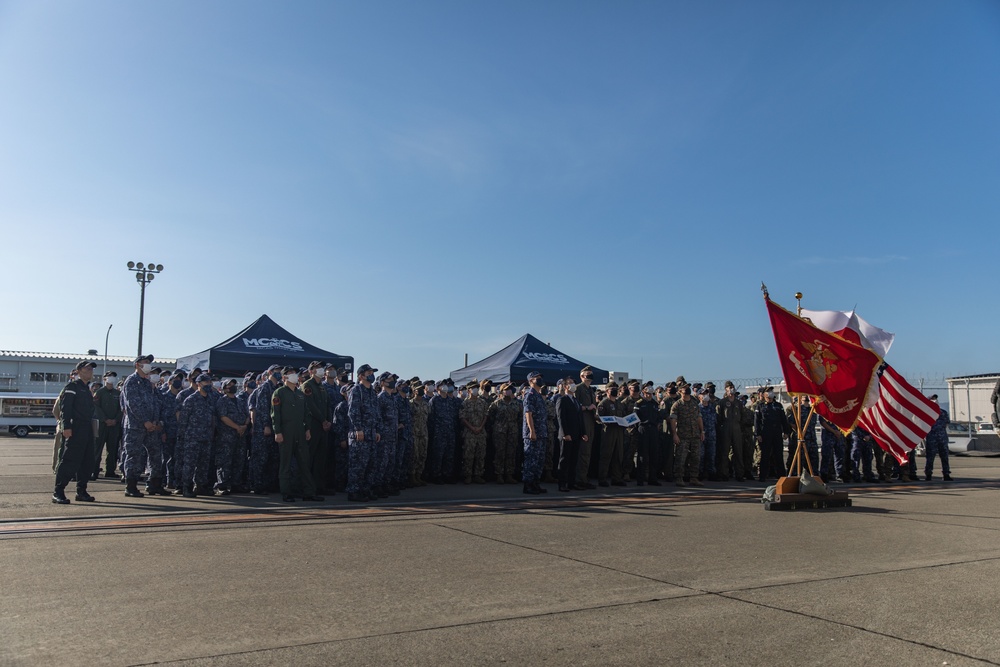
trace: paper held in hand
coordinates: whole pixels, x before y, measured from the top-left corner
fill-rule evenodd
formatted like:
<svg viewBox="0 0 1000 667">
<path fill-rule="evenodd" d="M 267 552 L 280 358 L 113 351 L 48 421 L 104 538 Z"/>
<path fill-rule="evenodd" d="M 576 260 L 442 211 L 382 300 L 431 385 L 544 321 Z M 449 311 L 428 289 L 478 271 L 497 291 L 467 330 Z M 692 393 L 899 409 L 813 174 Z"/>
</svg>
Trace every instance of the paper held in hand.
<svg viewBox="0 0 1000 667">
<path fill-rule="evenodd" d="M 608 425 L 612 424 L 616 424 L 623 427 L 630 427 L 636 425 L 641 421 L 638 415 L 632 413 L 625 417 L 609 416 L 600 416 L 600 421 L 604 424 Z"/>
</svg>

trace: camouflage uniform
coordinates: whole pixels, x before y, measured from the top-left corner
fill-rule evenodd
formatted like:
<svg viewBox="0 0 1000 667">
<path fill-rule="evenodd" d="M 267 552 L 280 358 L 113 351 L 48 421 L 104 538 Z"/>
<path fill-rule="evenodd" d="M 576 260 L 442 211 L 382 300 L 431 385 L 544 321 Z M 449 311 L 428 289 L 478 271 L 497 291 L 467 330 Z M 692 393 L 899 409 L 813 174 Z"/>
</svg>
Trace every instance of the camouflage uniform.
<svg viewBox="0 0 1000 667">
<path fill-rule="evenodd" d="M 872 471 L 873 447 L 873 440 L 870 434 L 858 425 L 852 433 L 852 448 L 851 453 L 853 481 L 858 482 L 862 481 L 861 473 L 863 472 L 863 479 L 867 482 L 875 481 Z"/>
<path fill-rule="evenodd" d="M 427 399 L 419 396 L 415 396 L 410 402 L 410 408 L 412 421 L 413 443 L 413 451 L 411 473 L 413 482 L 420 483 L 426 463 L 428 440 L 428 428 L 429 406 Z"/>
<path fill-rule="evenodd" d="M 683 478 L 697 480 L 698 473 L 702 428 L 699 424 L 701 420 L 701 412 L 699 403 L 693 397 L 686 401 L 683 397 L 673 404 L 670 411 L 670 416 L 675 433 L 679 442 L 675 442 L 674 455 L 674 478 L 679 483 Z"/>
<path fill-rule="evenodd" d="M 245 440 L 239 432 L 223 422 L 221 418 L 226 417 L 238 425 L 243 426 L 249 422 L 249 411 L 245 402 L 236 395 L 230 396 L 224 395 L 217 401 L 215 406 L 219 421 L 214 446 L 214 457 L 217 476 L 215 488 L 221 491 L 231 491 L 234 485 L 234 474 L 233 469 L 234 451 L 238 451 Z"/>
<path fill-rule="evenodd" d="M 622 467 L 623 479 L 627 481 L 631 480 L 635 473 L 636 461 L 635 463 L 637 442 L 634 438 L 637 434 L 637 428 L 634 426 L 623 429 L 622 442 Z M 629 415 L 634 411 L 634 407 L 639 398 L 638 394 L 634 396 L 630 393 L 619 400 L 621 416 Z"/>
<path fill-rule="evenodd" d="M 95 455 L 95 466 L 94 473 L 99 472 L 101 461 L 102 449 L 106 450 L 105 471 L 110 474 L 114 472 L 117 465 L 117 457 L 121 431 L 122 415 L 120 403 L 120 392 L 113 388 L 103 386 L 94 394 L 95 415 L 99 422 L 98 436 L 94 445 Z M 114 419 L 116 423 L 109 427 L 105 422 L 109 419 Z"/>
<path fill-rule="evenodd" d="M 372 388 L 359 383 L 351 388 L 348 397 L 348 415 L 350 426 L 348 433 L 349 453 L 348 484 L 347 489 L 348 493 L 369 493 L 376 442 L 376 435 L 382 432 L 377 395 Z M 363 432 L 364 440 L 360 441 L 356 439 L 356 432 Z"/>
<path fill-rule="evenodd" d="M 482 478 L 485 468 L 486 438 L 485 426 L 487 419 L 488 406 L 484 400 L 476 396 L 472 396 L 463 402 L 459 416 L 463 423 L 464 434 L 463 443 L 462 474 L 468 484 L 472 477 Z M 478 433 L 474 432 L 464 422 L 481 429 Z"/>
<path fill-rule="evenodd" d="M 397 446 L 393 477 L 392 481 L 396 486 L 401 488 L 410 485 L 410 472 L 412 468 L 413 452 L 413 421 L 410 406 L 410 401 L 400 393 L 401 384 L 397 384 L 397 389 L 393 396 L 396 401 L 399 421 L 403 428 L 399 430 L 399 438 Z"/>
<path fill-rule="evenodd" d="M 452 477 L 455 453 L 456 439 L 456 428 L 458 414 L 454 400 L 444 396 L 436 395 L 429 402 L 429 426 L 431 433 L 431 441 L 429 451 L 429 475 L 436 481 Z"/>
<path fill-rule="evenodd" d="M 346 488 L 347 480 L 347 447 L 341 447 L 341 443 L 347 443 L 347 413 L 346 400 L 340 391 L 340 385 L 326 381 L 321 384 L 327 392 L 331 427 L 327 434 L 328 450 L 327 483 L 333 486 L 335 490 L 341 491 Z"/>
<path fill-rule="evenodd" d="M 518 445 L 518 435 L 517 430 L 521 416 L 520 402 L 512 398 L 508 399 L 500 398 L 489 407 L 488 412 L 492 411 L 494 454 L 494 469 L 498 482 L 512 482 L 517 473 L 516 464 L 516 452 Z"/>
<path fill-rule="evenodd" d="M 124 411 L 124 423 L 123 440 L 124 452 L 123 473 L 128 480 L 138 480 L 146 468 L 141 459 L 141 452 L 147 455 L 151 479 L 161 480 L 164 475 L 160 431 L 147 432 L 144 425 L 148 422 L 159 423 L 161 411 L 160 402 L 150 381 L 134 372 L 125 379 L 121 394 L 121 401 Z"/>
<path fill-rule="evenodd" d="M 544 460 L 546 443 L 548 439 L 547 411 L 545 405 L 545 400 L 538 391 L 531 387 L 525 395 L 523 401 L 525 416 L 528 412 L 532 413 L 536 440 L 530 440 L 530 432 L 526 415 L 523 421 L 522 434 L 524 442 L 524 460 L 522 474 L 522 481 L 527 484 L 540 482 Z"/>
<path fill-rule="evenodd" d="M 271 419 L 275 436 L 282 435 L 282 442 L 278 443 L 279 455 L 279 486 L 282 496 L 290 496 L 295 492 L 296 486 L 300 485 L 303 496 L 310 497 L 316 494 L 315 484 L 311 472 L 311 464 L 307 433 L 311 436 L 306 424 L 307 417 L 306 398 L 302 391 L 297 388 L 292 389 L 283 384 L 274 391 L 271 398 Z M 299 480 L 294 480 L 292 470 L 292 457 L 296 459 Z"/>
<path fill-rule="evenodd" d="M 844 460 L 844 437 L 838 428 L 822 416 L 818 419 L 821 426 L 821 459 L 820 474 L 827 480 L 831 480 L 842 474 Z"/>
<path fill-rule="evenodd" d="M 232 484 L 234 489 L 246 490 L 248 487 L 247 472 L 250 441 L 253 431 L 251 426 L 238 440 L 232 452 L 231 465 Z M 249 418 L 250 398 L 253 393 L 245 388 L 236 393 L 236 398 L 246 410 Z"/>
<path fill-rule="evenodd" d="M 717 417 L 715 407 L 711 402 L 707 405 L 699 405 L 705 436 L 701 446 L 701 460 L 699 468 L 700 478 L 712 479 L 716 477 L 716 448 L 717 438 L 716 421 Z"/>
<path fill-rule="evenodd" d="M 183 464 L 179 480 L 180 486 L 186 489 L 196 484 L 205 493 L 210 486 L 211 472 L 209 468 L 216 416 L 212 395 L 204 396 L 197 390 L 185 399 L 180 413 L 179 426 L 183 431 L 181 460 Z"/>
<path fill-rule="evenodd" d="M 925 439 L 926 450 L 925 454 L 926 458 L 924 473 L 927 479 L 931 478 L 933 471 L 934 456 L 939 456 L 941 460 L 941 468 L 944 476 L 949 477 L 950 473 L 947 427 L 950 422 L 949 412 L 941 407 L 939 415 Z"/>
<path fill-rule="evenodd" d="M 269 379 L 257 387 L 251 395 L 249 402 L 250 408 L 253 413 L 253 425 L 250 451 L 249 456 L 249 482 L 251 490 L 257 493 L 263 493 L 273 488 L 273 478 L 272 474 L 274 454 L 276 447 L 273 435 L 271 412 L 271 402 L 275 386 L 273 380 Z M 272 434 L 265 434 L 264 428 L 272 429 Z"/>
<path fill-rule="evenodd" d="M 163 433 L 165 438 L 163 442 L 165 479 L 167 488 L 176 488 L 179 475 L 177 464 L 176 444 L 178 439 L 179 429 L 176 400 L 177 394 L 169 391 L 161 395 L 161 418 L 164 428 Z"/>
<path fill-rule="evenodd" d="M 552 474 L 553 466 L 553 461 L 556 450 L 556 441 L 558 434 L 555 396 L 544 396 L 547 414 L 547 430 L 548 434 L 546 446 L 546 451 L 543 469 L 543 480 L 547 482 L 554 482 L 556 481 Z"/>
<path fill-rule="evenodd" d="M 399 421 L 398 406 L 393 395 L 384 389 L 377 396 L 380 421 L 382 427 L 380 440 L 375 446 L 375 461 L 371 478 L 370 487 L 377 489 L 385 489 L 393 483 L 392 476 L 393 476 L 396 457 L 396 450 L 399 438 Z"/>
</svg>

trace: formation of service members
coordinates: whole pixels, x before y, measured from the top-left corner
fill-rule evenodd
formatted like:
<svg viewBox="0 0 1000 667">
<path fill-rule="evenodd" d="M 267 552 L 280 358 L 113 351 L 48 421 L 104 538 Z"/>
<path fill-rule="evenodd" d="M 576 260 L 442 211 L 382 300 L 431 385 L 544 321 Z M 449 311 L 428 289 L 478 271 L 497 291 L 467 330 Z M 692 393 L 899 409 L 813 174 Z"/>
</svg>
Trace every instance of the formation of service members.
<svg viewBox="0 0 1000 667">
<path fill-rule="evenodd" d="M 76 480 L 78 501 L 93 501 L 86 484 L 100 475 L 113 478 L 119 470 L 127 497 L 280 493 L 283 501 L 323 501 L 322 493 L 346 492 L 349 501 L 366 502 L 397 495 L 406 488 L 445 483 L 485 484 L 490 475 L 497 484 L 521 484 L 525 494 L 547 493 L 542 483 L 557 483 L 561 492 L 616 486 L 702 485 L 706 481 L 769 481 L 785 475 L 798 442 L 794 407 L 783 408 L 768 387 L 749 397 L 727 381 L 721 399 L 713 382 L 689 384 L 682 376 L 662 387 L 633 380 L 620 388 L 614 381 L 597 390 L 589 366 L 576 377 L 560 377 L 552 391 L 539 372 L 495 388 L 489 380 L 457 387 L 449 380 L 404 379 L 366 364 L 357 369 L 357 383 L 342 369 L 315 361 L 305 368 L 271 366 L 262 373 L 219 382 L 202 370 L 166 372 L 152 366 L 154 358 L 149 354 L 134 359 L 135 371 L 121 381 L 113 371 L 92 384 L 94 363 L 80 361 L 52 411 L 59 421 L 54 449 L 55 503 L 69 504 L 64 489 Z M 803 404 L 799 409 L 808 464 L 826 481 L 867 482 L 918 480 L 914 456 L 901 466 L 883 452 L 860 426 L 846 436 Z M 927 452 L 924 479 L 932 480 L 935 459 L 940 458 L 944 481 L 951 481 L 947 445 L 948 413 L 944 409 L 926 440 Z"/>
</svg>

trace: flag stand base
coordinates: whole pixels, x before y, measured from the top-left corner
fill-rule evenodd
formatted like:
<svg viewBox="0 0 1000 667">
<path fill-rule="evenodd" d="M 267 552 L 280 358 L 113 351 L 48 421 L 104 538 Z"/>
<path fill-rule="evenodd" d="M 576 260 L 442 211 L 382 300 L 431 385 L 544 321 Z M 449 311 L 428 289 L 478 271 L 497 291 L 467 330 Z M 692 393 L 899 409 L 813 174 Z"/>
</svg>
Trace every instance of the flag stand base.
<svg viewBox="0 0 1000 667">
<path fill-rule="evenodd" d="M 822 509 L 852 507 L 852 501 L 847 491 L 836 491 L 832 494 L 824 496 L 820 495 L 799 493 L 799 479 L 795 477 L 782 477 L 777 481 L 774 501 L 767 501 L 763 503 L 765 511 L 787 511 L 811 509 Z"/>
</svg>

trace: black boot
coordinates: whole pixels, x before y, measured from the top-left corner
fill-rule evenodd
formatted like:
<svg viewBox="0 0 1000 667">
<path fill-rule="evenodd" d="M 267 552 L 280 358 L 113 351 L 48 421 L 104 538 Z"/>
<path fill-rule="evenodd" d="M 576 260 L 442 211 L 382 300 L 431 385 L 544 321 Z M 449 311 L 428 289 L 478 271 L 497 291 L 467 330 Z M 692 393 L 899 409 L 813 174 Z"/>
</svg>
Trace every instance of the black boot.
<svg viewBox="0 0 1000 667">
<path fill-rule="evenodd" d="M 82 488 L 78 487 L 76 493 L 75 500 L 83 502 L 93 502 L 97 499 L 87 492 L 86 488 Z"/>
<path fill-rule="evenodd" d="M 133 478 L 127 480 L 126 483 L 127 485 L 124 494 L 126 497 L 141 498 L 145 495 L 137 489 L 137 480 Z"/>
<path fill-rule="evenodd" d="M 70 504 L 70 500 L 65 496 L 64 489 L 56 486 L 52 495 L 52 502 L 55 504 Z"/>
</svg>

